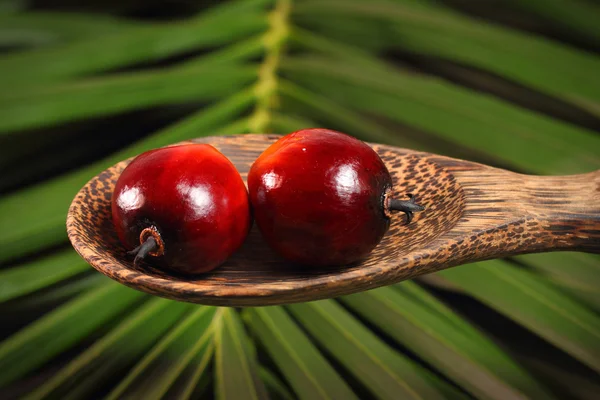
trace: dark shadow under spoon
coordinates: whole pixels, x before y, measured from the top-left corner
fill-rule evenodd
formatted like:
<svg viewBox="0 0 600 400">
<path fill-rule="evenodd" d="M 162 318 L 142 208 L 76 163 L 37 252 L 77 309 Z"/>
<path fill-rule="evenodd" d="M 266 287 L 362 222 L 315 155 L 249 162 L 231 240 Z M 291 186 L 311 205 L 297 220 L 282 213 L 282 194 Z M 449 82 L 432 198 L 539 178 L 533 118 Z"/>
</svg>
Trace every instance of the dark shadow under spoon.
<svg viewBox="0 0 600 400">
<path fill-rule="evenodd" d="M 192 277 L 178 275 L 156 269 L 144 261 L 135 266 L 118 240 L 112 226 L 110 200 L 116 180 L 129 161 L 120 162 L 90 180 L 75 197 L 69 210 L 67 221 L 68 235 L 75 250 L 98 271 L 128 286 L 152 294 L 181 301 L 224 306 L 260 306 L 309 301 L 340 296 L 391 284 L 450 267 L 472 262 L 527 253 L 566 250 L 600 253 L 600 171 L 580 175 L 543 177 L 518 174 L 476 163 L 384 145 L 372 144 L 387 166 L 394 180 L 394 194 L 415 193 L 426 210 L 415 214 L 412 223 L 406 226 L 404 217 L 396 215 L 386 236 L 368 258 L 357 264 L 335 268 L 317 269 L 294 266 L 274 254 L 263 241 L 255 226 L 242 248 L 222 266 L 209 273 Z M 245 179 L 252 163 L 279 135 L 238 135 L 201 138 L 193 141 L 212 144 L 232 161 Z"/>
</svg>

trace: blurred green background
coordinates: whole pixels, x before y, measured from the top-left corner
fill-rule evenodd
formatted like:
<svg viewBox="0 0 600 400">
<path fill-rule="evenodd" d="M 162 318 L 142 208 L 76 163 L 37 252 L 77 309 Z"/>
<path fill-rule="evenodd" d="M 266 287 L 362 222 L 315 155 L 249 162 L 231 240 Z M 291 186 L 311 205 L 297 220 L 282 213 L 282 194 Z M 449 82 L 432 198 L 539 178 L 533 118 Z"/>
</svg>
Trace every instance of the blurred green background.
<svg viewBox="0 0 600 400">
<path fill-rule="evenodd" d="M 71 200 L 88 179 L 120 159 L 163 145 L 200 136 L 253 132 L 287 133 L 305 127 L 329 127 L 363 139 L 462 158 L 531 174 L 575 174 L 600 169 L 600 4 L 593 0 L 344 0 L 150 1 L 0 0 L 0 383 L 0 398 L 93 399 L 97 398 L 342 399 L 514 399 L 596 399 L 600 392 L 600 257 L 581 253 L 548 253 L 462 266 L 404 283 L 338 299 L 286 306 L 238 310 L 190 305 L 152 297 L 116 284 L 87 266 L 67 244 L 64 219 Z"/>
</svg>

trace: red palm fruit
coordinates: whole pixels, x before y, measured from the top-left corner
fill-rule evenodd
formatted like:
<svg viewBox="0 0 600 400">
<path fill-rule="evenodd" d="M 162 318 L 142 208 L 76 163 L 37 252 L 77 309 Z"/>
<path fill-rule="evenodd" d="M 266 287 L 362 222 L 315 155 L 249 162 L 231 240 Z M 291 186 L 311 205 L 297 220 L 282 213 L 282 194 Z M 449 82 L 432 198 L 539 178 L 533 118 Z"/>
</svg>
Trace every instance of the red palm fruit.
<svg viewBox="0 0 600 400">
<path fill-rule="evenodd" d="M 251 216 L 247 190 L 241 177 L 232 163 L 214 147 L 206 144 L 185 144 L 148 151 L 135 158 L 124 170 L 117 181 L 112 198 L 113 222 L 120 240 L 135 258 L 136 264 L 140 259 L 150 256 L 153 264 L 186 273 L 199 273 L 211 270 L 224 262 L 244 241 L 251 226 Z"/>
<path fill-rule="evenodd" d="M 248 178 L 249 191 L 256 223 L 269 245 L 287 259 L 303 264 L 316 265 L 342 265 L 357 261 L 369 254 L 381 240 L 390 225 L 390 211 L 397 210 L 407 213 L 407 223 L 412 219 L 412 212 L 424 210 L 412 200 L 406 201 L 388 199 L 388 191 L 393 187 L 390 173 L 377 153 L 364 142 L 339 132 L 323 129 L 305 129 L 287 135 L 269 147 L 252 165 Z"/>
</svg>

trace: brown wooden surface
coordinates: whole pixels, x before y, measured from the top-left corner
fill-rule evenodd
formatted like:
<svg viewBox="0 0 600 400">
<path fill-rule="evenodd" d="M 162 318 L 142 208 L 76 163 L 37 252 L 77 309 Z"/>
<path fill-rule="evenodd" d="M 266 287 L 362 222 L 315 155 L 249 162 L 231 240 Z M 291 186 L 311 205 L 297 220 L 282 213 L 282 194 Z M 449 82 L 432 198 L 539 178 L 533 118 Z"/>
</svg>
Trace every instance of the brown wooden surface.
<svg viewBox="0 0 600 400">
<path fill-rule="evenodd" d="M 469 262 L 525 253 L 558 250 L 600 252 L 600 171 L 582 175 L 557 177 L 526 176 L 465 161 L 388 146 L 373 144 L 374 148 L 381 156 L 393 176 L 395 194 L 414 193 L 427 210 L 416 214 L 412 223 L 405 227 L 403 215 L 395 214 L 390 230 L 370 256 L 359 264 L 323 270 L 292 265 L 274 254 L 265 244 L 255 226 L 242 248 L 222 266 L 210 273 L 194 277 L 176 275 L 157 270 L 147 264 L 135 267 L 116 237 L 110 218 L 110 200 L 115 182 L 128 161 L 123 161 L 93 178 L 76 196 L 69 210 L 67 225 L 70 240 L 81 256 L 97 270 L 126 285 L 156 295 L 184 301 L 225 306 L 259 306 L 316 300 L 367 290 Z M 252 163 L 267 146 L 277 139 L 276 135 L 242 135 L 225 137 L 209 137 L 196 140 L 214 145 L 234 162 L 244 179 Z"/>
</svg>

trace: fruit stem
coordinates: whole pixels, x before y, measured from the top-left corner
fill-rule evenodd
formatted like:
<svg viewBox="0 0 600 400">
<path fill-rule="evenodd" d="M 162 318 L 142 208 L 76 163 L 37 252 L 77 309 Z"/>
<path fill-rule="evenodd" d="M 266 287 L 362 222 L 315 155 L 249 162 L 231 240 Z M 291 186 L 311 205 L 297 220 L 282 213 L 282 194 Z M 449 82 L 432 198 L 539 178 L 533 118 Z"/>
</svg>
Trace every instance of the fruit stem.
<svg viewBox="0 0 600 400">
<path fill-rule="evenodd" d="M 158 230 L 155 226 L 151 226 L 142 230 L 139 240 L 141 244 L 131 251 L 126 254 L 131 255 L 135 255 L 134 264 L 136 267 L 141 259 L 142 260 L 149 255 L 154 256 L 160 256 L 164 254 L 164 244 Z"/>
<path fill-rule="evenodd" d="M 404 200 L 393 199 L 389 199 L 387 205 L 388 210 L 393 211 L 400 211 L 406 213 L 406 226 L 412 221 L 414 211 L 415 212 L 423 211 L 425 208 L 415 202 L 415 198 L 412 194 L 408 194 L 409 199 L 408 201 Z"/>
<path fill-rule="evenodd" d="M 128 252 L 129 255 L 135 255 L 134 261 L 134 265 L 137 266 L 139 261 L 144 259 L 149 253 L 156 251 L 159 247 L 156 241 L 153 236 L 149 236 L 146 240 L 132 251 Z"/>
</svg>

